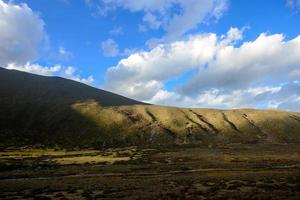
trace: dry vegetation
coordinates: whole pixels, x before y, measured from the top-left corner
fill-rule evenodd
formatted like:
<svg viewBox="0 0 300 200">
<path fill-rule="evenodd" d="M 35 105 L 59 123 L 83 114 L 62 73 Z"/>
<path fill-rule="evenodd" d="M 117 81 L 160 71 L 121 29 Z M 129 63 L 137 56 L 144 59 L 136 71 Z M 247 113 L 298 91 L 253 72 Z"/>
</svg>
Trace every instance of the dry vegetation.
<svg viewBox="0 0 300 200">
<path fill-rule="evenodd" d="M 100 128 L 113 137 L 114 136 L 129 144 L 138 144 L 142 142 L 150 144 L 166 144 L 175 143 L 179 144 L 192 143 L 229 143 L 233 142 L 248 143 L 273 143 L 300 142 L 300 114 L 288 112 L 271 110 L 264 111 L 247 109 L 231 110 L 197 109 L 191 109 L 146 105 L 139 105 L 115 107 L 102 107 L 95 102 L 83 102 L 73 105 L 73 109 L 80 113 L 92 121 Z"/>
<path fill-rule="evenodd" d="M 85 152 L 73 154 L 62 154 L 56 155 L 34 154 L 38 157 L 29 158 L 24 154 L 23 158 L 18 157 L 0 158 L 0 177 L 1 199 L 196 199 L 283 199 L 300 199 L 300 152 L 299 145 L 295 144 L 284 145 L 280 144 L 232 144 L 212 148 L 204 147 L 139 149 L 135 147 L 127 148 L 111 149 L 89 153 Z M 57 163 L 57 159 L 67 161 Z M 11 154 L 10 152 L 2 152 L 1 154 Z M 101 162 L 91 162 L 96 159 Z M 110 158 L 117 162 L 111 162 Z"/>
</svg>

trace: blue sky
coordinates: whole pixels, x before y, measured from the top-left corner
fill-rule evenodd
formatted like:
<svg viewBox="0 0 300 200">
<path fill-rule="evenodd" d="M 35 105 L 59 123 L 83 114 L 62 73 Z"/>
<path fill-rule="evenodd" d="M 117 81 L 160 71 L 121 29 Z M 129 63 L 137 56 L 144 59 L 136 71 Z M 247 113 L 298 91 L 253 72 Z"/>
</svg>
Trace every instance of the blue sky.
<svg viewBox="0 0 300 200">
<path fill-rule="evenodd" d="M 16 69 L 44 75 L 57 75 L 72 79 L 143 101 L 166 105 L 201 107 L 234 108 L 247 107 L 275 109 L 300 110 L 300 42 L 297 38 L 300 34 L 300 0 L 172 0 L 72 0 L 20 0 L 6 1 L 0 0 L 0 21 L 6 22 L 0 30 L 0 64 L 9 69 Z M 25 32 L 22 36 L 13 31 Z M 12 50 L 4 45 L 14 46 Z M 19 44 L 15 47 L 13 41 Z"/>
</svg>

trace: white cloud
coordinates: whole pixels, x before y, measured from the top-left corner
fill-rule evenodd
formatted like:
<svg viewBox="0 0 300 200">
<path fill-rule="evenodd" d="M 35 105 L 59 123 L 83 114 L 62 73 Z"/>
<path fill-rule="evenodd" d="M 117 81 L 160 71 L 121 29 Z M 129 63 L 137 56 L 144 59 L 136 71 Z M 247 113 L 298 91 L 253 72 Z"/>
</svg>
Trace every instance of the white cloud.
<svg viewBox="0 0 300 200">
<path fill-rule="evenodd" d="M 35 64 L 27 63 L 23 65 L 19 65 L 15 63 L 11 63 L 7 65 L 6 69 L 12 69 L 20 71 L 22 71 L 26 72 L 40 75 L 49 76 L 53 75 L 53 74 L 58 72 L 61 70 L 61 66 L 60 65 L 56 65 L 49 67 L 42 66 L 38 64 Z"/>
<path fill-rule="evenodd" d="M 228 31 L 226 35 L 222 35 L 221 37 L 223 44 L 224 45 L 235 44 L 235 42 L 243 39 L 243 33 L 247 28 L 248 30 L 248 27 L 244 27 L 241 29 L 231 27 Z"/>
<path fill-rule="evenodd" d="M 218 37 L 215 33 L 193 35 L 184 40 L 159 45 L 149 51 L 145 51 L 137 52 L 122 60 L 115 66 L 108 69 L 107 71 L 105 88 L 124 95 L 149 102 L 183 106 L 208 107 L 224 107 L 228 108 L 245 107 L 281 107 L 287 103 L 284 99 L 290 99 L 291 101 L 299 96 L 293 96 L 296 90 L 300 91 L 299 86 L 295 86 L 288 90 L 285 88 L 291 83 L 299 78 L 298 74 L 300 69 L 300 36 L 290 40 L 286 40 L 282 34 L 277 34 L 269 35 L 262 33 L 253 41 L 244 42 L 238 45 L 236 41 L 243 39 L 243 29 L 231 28 L 226 35 Z M 184 82 L 175 91 L 168 91 L 163 88 L 166 82 L 177 78 L 191 71 L 196 72 Z M 285 98 L 280 97 L 284 90 L 289 91 Z M 149 87 L 149 83 L 153 83 L 154 87 Z M 140 92 L 147 91 L 148 96 Z"/>
<path fill-rule="evenodd" d="M 287 0 L 287 6 L 294 9 L 300 9 L 300 0 Z"/>
<path fill-rule="evenodd" d="M 122 94 L 127 95 L 128 91 L 131 91 L 130 87 L 134 84 L 147 85 L 148 82 L 153 81 L 160 82 L 159 86 L 162 86 L 164 81 L 170 80 L 177 77 L 190 70 L 197 69 L 200 67 L 205 65 L 212 60 L 221 45 L 228 44 L 223 41 L 233 41 L 232 34 L 231 35 L 232 29 L 230 29 L 228 36 L 224 37 L 220 43 L 216 34 L 207 34 L 192 36 L 186 40 L 174 42 L 169 44 L 159 45 L 150 51 L 142 51 L 134 53 L 127 58 L 120 61 L 117 66 L 112 67 L 108 69 L 106 78 L 107 78 L 106 88 Z M 155 91 L 158 91 L 161 87 L 155 87 Z M 123 88 L 119 87 L 120 83 L 123 83 Z M 124 88 L 128 86 L 128 90 Z M 137 98 L 136 94 L 134 97 Z"/>
<path fill-rule="evenodd" d="M 153 94 L 161 89 L 163 81 L 173 78 L 180 75 L 186 71 L 195 68 L 199 64 L 204 64 L 210 60 L 214 54 L 215 49 L 214 45 L 218 39 L 213 34 L 208 36 L 202 36 L 191 38 L 189 42 L 186 43 L 182 42 L 178 42 L 167 45 L 162 45 L 158 46 L 149 52 L 138 52 L 129 56 L 128 58 L 120 61 L 117 66 L 109 68 L 107 72 L 107 83 L 106 88 L 121 94 L 140 99 L 145 100 L 145 95 L 138 97 L 139 92 L 135 93 L 133 85 L 138 85 L 140 89 L 144 86 L 144 90 L 153 95 Z M 200 52 L 192 47 L 196 46 L 207 50 Z M 155 82 L 155 87 L 149 87 L 149 83 L 152 83 Z M 150 93 L 149 89 L 155 90 Z"/>
<path fill-rule="evenodd" d="M 296 111 L 300 112 L 300 96 L 296 97 L 298 98 L 291 99 L 288 101 L 282 102 L 284 103 L 279 104 L 277 108 L 280 109 L 282 109 L 292 111 Z"/>
<path fill-rule="evenodd" d="M 65 69 L 61 71 L 60 75 L 63 77 L 73 80 L 84 83 L 90 85 L 94 82 L 94 79 L 92 75 L 91 77 L 91 75 L 86 78 L 79 77 L 81 76 L 77 74 L 75 74 L 76 70 L 74 67 L 70 66 L 69 66 L 65 68 L 63 68 Z"/>
<path fill-rule="evenodd" d="M 274 101 L 276 105 L 277 103 L 277 107 L 275 108 L 282 109 L 293 111 L 296 111 L 300 112 L 300 84 L 298 81 L 294 81 L 294 82 L 282 85 L 282 86 L 278 92 L 273 94 L 270 98 L 273 103 Z"/>
<path fill-rule="evenodd" d="M 117 66 L 109 68 L 107 76 L 108 75 L 109 80 L 116 80 L 116 79 L 132 81 L 134 82 L 139 81 L 145 81 L 156 80 L 160 81 L 173 78 L 180 75 L 184 72 L 204 64 L 213 58 L 216 50 L 217 36 L 214 34 L 209 34 L 207 35 L 201 35 L 189 38 L 187 41 L 180 41 L 165 45 L 160 45 L 148 52 L 146 51 L 138 52 L 131 55 L 127 58 L 120 61 Z"/>
<path fill-rule="evenodd" d="M 174 40 L 188 31 L 196 27 L 199 23 L 204 22 L 208 23 L 207 21 L 211 19 L 218 20 L 216 19 L 220 18 L 227 8 L 227 1 L 223 0 L 182 0 L 179 4 L 181 11 L 179 14 L 175 14 L 169 21 L 165 27 L 168 34 L 166 35 L 167 40 Z"/>
<path fill-rule="evenodd" d="M 162 105 L 168 105 L 186 107 L 193 107 L 216 108 L 224 109 L 243 108 L 249 108 L 272 109 L 283 109 L 292 111 L 296 111 L 300 112 L 300 83 L 288 83 L 280 86 L 274 87 L 258 87 L 250 88 L 243 90 L 235 90 L 224 93 L 217 89 L 212 89 L 199 94 L 195 97 L 191 97 L 182 95 L 177 93 L 164 90 L 160 90 L 147 102 Z"/>
<path fill-rule="evenodd" d="M 151 13 L 146 13 L 143 19 L 144 22 L 148 24 L 151 29 L 158 29 L 161 25 L 162 24 L 161 21 L 158 20 L 156 15 L 155 15 Z"/>
<path fill-rule="evenodd" d="M 92 84 L 94 80 L 92 76 L 85 78 L 81 78 L 75 71 L 75 67 L 65 67 L 60 65 L 44 66 L 32 63 L 32 61 L 36 60 L 41 46 L 46 39 L 46 34 L 44 30 L 44 23 L 42 19 L 27 6 L 27 4 L 14 4 L 13 1 L 4 2 L 3 0 L 0 0 L 0 67 L 12 70 L 17 70 L 45 76 L 53 76 L 55 75 L 60 76 L 88 84 Z M 68 59 L 73 56 L 71 52 L 67 51 L 64 47 L 60 47 L 56 56 L 57 58 L 64 59 Z"/>
<path fill-rule="evenodd" d="M 109 57 L 114 57 L 118 55 L 119 53 L 119 48 L 117 43 L 112 39 L 108 39 L 104 41 L 101 44 L 102 51 L 104 56 Z"/>
<path fill-rule="evenodd" d="M 52 60 L 61 61 L 68 61 L 74 57 L 73 53 L 69 51 L 64 47 L 63 46 L 59 46 L 59 47 L 56 51 L 49 55 L 48 56 L 47 58 L 51 60 L 52 58 Z"/>
<path fill-rule="evenodd" d="M 88 6 L 94 5 L 94 7 L 98 8 L 98 13 L 105 16 L 110 12 L 120 8 L 134 12 L 144 12 L 143 23 L 139 25 L 139 30 L 143 32 L 147 30 L 147 28 L 153 29 L 157 29 L 161 27 L 167 32 L 166 38 L 164 39 L 170 40 L 174 40 L 190 30 L 197 27 L 197 25 L 204 22 L 206 23 L 212 19 L 217 21 L 223 14 L 227 10 L 228 4 L 228 0 L 150 0 L 101 0 L 99 4 L 94 1 L 89 0 L 87 3 Z M 172 11 L 176 10 L 176 12 Z"/>
<path fill-rule="evenodd" d="M 196 102 L 191 99 L 187 97 L 184 97 L 174 92 L 161 89 L 151 98 L 151 99 L 146 102 L 159 105 L 175 106 L 188 107 L 196 107 Z"/>
<path fill-rule="evenodd" d="M 149 80 L 151 81 L 131 83 L 130 85 L 126 85 L 126 84 L 120 82 L 120 85 L 116 85 L 112 86 L 115 88 L 110 88 L 110 90 L 126 91 L 126 96 L 130 96 L 131 98 L 145 100 L 149 99 L 155 95 L 162 87 L 162 85 L 160 82 L 153 80 Z"/>
<path fill-rule="evenodd" d="M 115 36 L 124 34 L 123 28 L 119 26 L 118 27 L 114 27 L 113 29 L 109 31 L 109 35 L 110 34 Z"/>
<path fill-rule="evenodd" d="M 199 67 L 199 72 L 196 74 L 183 86 L 178 91 L 183 94 L 188 95 L 192 95 L 213 88 L 217 88 L 224 91 L 228 90 L 243 89 L 256 84 L 263 84 L 268 81 L 275 83 L 287 80 L 289 77 L 289 73 L 300 68 L 300 36 L 288 41 L 284 41 L 284 36 L 280 34 L 268 35 L 262 33 L 255 41 L 245 42 L 239 47 L 235 47 L 230 45 L 225 46 L 219 49 L 214 56 L 215 58 L 208 63 L 205 69 Z"/>
<path fill-rule="evenodd" d="M 60 65 L 48 66 L 44 66 L 37 64 L 27 63 L 23 65 L 19 65 L 14 63 L 10 63 L 4 68 L 11 70 L 15 70 L 22 71 L 39 75 L 48 76 L 59 76 L 80 82 L 91 85 L 94 81 L 94 80 L 93 76 L 88 76 L 87 78 L 83 78 L 79 75 L 75 73 L 76 69 L 75 68 L 71 66 L 65 67 Z"/>
<path fill-rule="evenodd" d="M 217 20 L 221 18 L 226 10 L 228 9 L 229 5 L 229 1 L 225 0 L 227 1 L 218 0 L 220 1 L 215 1 L 215 6 L 214 6 L 212 11 L 210 15 L 214 17 L 215 20 Z"/>
<path fill-rule="evenodd" d="M 289 74 L 289 76 L 291 79 L 300 78 L 300 69 L 298 69 L 291 71 Z"/>
<path fill-rule="evenodd" d="M 6 3 L 5 1 L 0 0 L 0 53 L 0 66 L 5 66 L 12 62 L 19 64 L 24 64 L 28 61 L 35 60 L 38 55 L 38 51 L 41 45 L 45 38 L 44 23 L 37 14 L 32 11 L 26 4 L 14 4 L 10 1 Z"/>
<path fill-rule="evenodd" d="M 128 56 L 135 53 L 139 52 L 139 50 L 135 48 L 125 48 L 121 54 L 123 56 Z"/>
<path fill-rule="evenodd" d="M 64 48 L 65 47 L 60 46 L 58 51 L 58 55 L 61 59 L 68 60 L 72 58 L 73 56 L 73 54 L 69 51 Z"/>
<path fill-rule="evenodd" d="M 86 78 L 84 78 L 76 77 L 72 79 L 74 80 L 88 85 L 92 85 L 93 84 L 95 80 L 93 76 L 91 75 L 90 75 Z"/>
<path fill-rule="evenodd" d="M 242 90 L 232 90 L 225 93 L 217 89 L 213 89 L 207 90 L 199 94 L 195 98 L 188 97 L 195 100 L 194 101 L 198 106 L 214 108 L 254 108 L 252 107 L 261 108 L 271 108 L 270 103 L 275 100 L 274 95 L 281 90 L 281 86 L 275 87 L 267 87 L 269 86 L 261 87 L 250 87 L 246 89 Z"/>
</svg>

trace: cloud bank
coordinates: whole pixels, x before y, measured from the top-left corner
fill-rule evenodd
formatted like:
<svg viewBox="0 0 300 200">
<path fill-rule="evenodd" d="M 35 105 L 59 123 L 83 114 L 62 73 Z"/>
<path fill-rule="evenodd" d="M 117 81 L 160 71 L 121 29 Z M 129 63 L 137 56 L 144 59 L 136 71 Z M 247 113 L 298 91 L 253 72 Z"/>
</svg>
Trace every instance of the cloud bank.
<svg viewBox="0 0 300 200">
<path fill-rule="evenodd" d="M 191 35 L 188 39 L 160 45 L 148 51 L 137 52 L 122 60 L 115 66 L 110 67 L 107 71 L 105 88 L 140 100 L 161 104 L 176 105 L 196 107 L 217 107 L 228 108 L 251 107 L 283 108 L 300 110 L 299 104 L 300 54 L 300 36 L 286 41 L 283 34 L 271 34 L 261 33 L 255 40 L 242 42 L 244 29 L 231 28 L 226 35 L 217 36 L 215 33 Z M 170 91 L 165 89 L 165 85 L 170 81 L 180 78 L 191 71 L 192 72 L 181 85 Z"/>
</svg>

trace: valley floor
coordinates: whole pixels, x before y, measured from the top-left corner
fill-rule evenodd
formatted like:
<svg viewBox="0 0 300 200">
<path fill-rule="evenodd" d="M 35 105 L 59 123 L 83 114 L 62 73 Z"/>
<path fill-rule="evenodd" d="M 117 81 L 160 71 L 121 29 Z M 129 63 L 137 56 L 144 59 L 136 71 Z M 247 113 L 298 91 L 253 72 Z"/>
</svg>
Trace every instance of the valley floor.
<svg viewBox="0 0 300 200">
<path fill-rule="evenodd" d="M 65 151 L 33 149 L 13 150 L 0 152 L 0 199 L 284 199 L 300 199 L 300 144 L 232 144 L 224 146 L 205 146 L 140 149 L 136 147 L 110 149 L 103 151 L 88 150 L 76 151 Z"/>
</svg>

